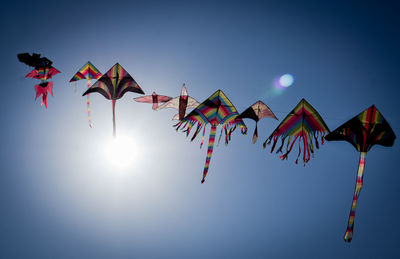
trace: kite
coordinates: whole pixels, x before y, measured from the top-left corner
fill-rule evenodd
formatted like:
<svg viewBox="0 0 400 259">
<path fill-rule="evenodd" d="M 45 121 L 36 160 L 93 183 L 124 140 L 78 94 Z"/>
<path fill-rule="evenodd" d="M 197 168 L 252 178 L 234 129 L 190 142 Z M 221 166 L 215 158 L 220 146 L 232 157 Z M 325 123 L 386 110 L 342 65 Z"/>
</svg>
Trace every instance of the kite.
<svg viewBox="0 0 400 259">
<path fill-rule="evenodd" d="M 187 90 L 185 84 L 183 84 L 181 91 L 181 95 L 170 100 L 157 108 L 157 110 L 158 110 L 166 108 L 174 108 L 178 110 L 179 112 L 173 118 L 173 120 L 182 120 L 186 115 L 186 109 L 189 108 L 194 108 L 198 106 L 199 104 L 200 103 L 193 98 L 189 96 L 188 95 Z"/>
<path fill-rule="evenodd" d="M 211 127 L 208 146 L 207 155 L 201 183 L 204 183 L 208 170 L 213 150 L 217 126 L 222 125 L 220 137 L 221 137 L 223 129 L 225 133 L 225 145 L 227 145 L 231 137 L 231 133 L 235 130 L 237 125 L 240 126 L 242 134 L 246 134 L 247 128 L 242 119 L 235 120 L 239 114 L 234 106 L 231 102 L 221 90 L 218 90 L 213 94 L 209 98 L 199 105 L 190 113 L 175 125 L 177 131 L 182 125 L 182 130 L 188 136 L 193 126 L 197 123 L 197 127 L 194 134 L 191 139 L 192 142 L 201 130 L 203 127 L 203 134 L 200 147 L 202 147 L 205 132 L 206 124 L 210 123 Z"/>
<path fill-rule="evenodd" d="M 19 61 L 29 66 L 34 67 L 34 69 L 24 77 L 29 78 L 37 79 L 41 80 L 41 83 L 34 86 L 35 92 L 36 90 L 36 95 L 35 100 L 40 96 L 42 96 L 41 106 L 45 105 L 47 109 L 47 94 L 50 93 L 53 97 L 52 87 L 53 89 L 53 82 L 48 82 L 47 80 L 52 78 L 52 77 L 57 74 L 61 72 L 52 66 L 52 61 L 45 57 L 40 57 L 40 54 L 33 53 L 31 56 L 29 53 L 21 53 L 17 55 Z"/>
<path fill-rule="evenodd" d="M 344 123 L 325 137 L 327 141 L 343 140 L 352 144 L 356 150 L 360 152 L 360 157 L 356 183 L 354 194 L 347 227 L 344 239 L 347 242 L 351 242 L 353 235 L 354 219 L 357 202 L 363 183 L 363 176 L 365 164 L 365 158 L 367 153 L 373 145 L 377 144 L 388 147 L 393 145 L 396 137 L 392 129 L 389 124 L 373 104 L 372 106 L 362 112 L 355 117 Z"/>
<path fill-rule="evenodd" d="M 26 64 L 27 65 L 33 67 L 37 70 L 40 68 L 51 67 L 52 63 L 52 61 L 45 57 L 40 57 L 40 54 L 33 53 L 31 56 L 29 53 L 21 53 L 17 55 L 19 61 Z"/>
<path fill-rule="evenodd" d="M 275 153 L 281 152 L 287 138 L 286 151 L 283 155 L 279 156 L 282 160 L 287 158 L 293 147 L 295 142 L 299 139 L 299 153 L 296 160 L 297 165 L 301 151 L 301 139 L 303 142 L 303 160 L 304 166 L 310 159 L 310 151 L 313 156 L 314 152 L 313 137 L 314 139 L 317 150 L 319 148 L 318 137 L 320 137 L 321 144 L 324 144 L 324 138 L 325 134 L 330 132 L 322 118 L 314 108 L 303 98 L 299 103 L 286 117 L 263 144 L 265 149 L 266 144 L 270 144 L 273 138 L 273 144 L 271 149 L 271 153 L 273 152 L 279 137 L 281 137 L 281 145 Z"/>
<path fill-rule="evenodd" d="M 83 65 L 77 73 L 73 76 L 69 82 L 75 82 L 82 79 L 86 79 L 87 81 L 87 87 L 89 88 L 91 83 L 91 79 L 99 79 L 102 75 L 98 69 L 89 61 L 84 65 Z M 87 104 L 88 122 L 90 127 L 92 127 L 91 117 L 90 104 L 90 94 L 87 94 L 86 102 Z"/>
<path fill-rule="evenodd" d="M 42 95 L 42 99 L 41 106 L 44 104 L 47 109 L 47 93 L 49 93 L 53 96 L 52 90 L 53 84 L 53 82 L 51 81 L 49 82 L 44 82 L 37 85 L 35 85 L 35 87 L 36 95 L 35 100 L 40 96 Z"/>
<path fill-rule="evenodd" d="M 159 95 L 154 92 L 153 91 L 152 95 L 145 96 L 141 97 L 134 98 L 135 101 L 140 102 L 147 103 L 151 103 L 153 104 L 152 108 L 153 110 L 157 110 L 159 102 L 160 103 L 164 103 L 171 100 L 172 98 L 168 96 Z"/>
<path fill-rule="evenodd" d="M 96 81 L 83 95 L 84 96 L 90 93 L 96 92 L 101 94 L 107 99 L 112 100 L 113 124 L 113 136 L 116 137 L 115 109 L 115 104 L 116 100 L 120 99 L 127 91 L 141 94 L 145 94 L 137 83 L 127 71 L 117 62 L 110 70 Z"/>
<path fill-rule="evenodd" d="M 258 138 L 258 134 L 257 125 L 258 121 L 263 118 L 270 117 L 275 119 L 278 120 L 277 118 L 267 105 L 265 104 L 261 101 L 258 101 L 248 108 L 237 117 L 237 119 L 242 118 L 248 118 L 253 119 L 256 123 L 255 130 L 253 136 L 253 144 L 255 144 Z"/>
</svg>

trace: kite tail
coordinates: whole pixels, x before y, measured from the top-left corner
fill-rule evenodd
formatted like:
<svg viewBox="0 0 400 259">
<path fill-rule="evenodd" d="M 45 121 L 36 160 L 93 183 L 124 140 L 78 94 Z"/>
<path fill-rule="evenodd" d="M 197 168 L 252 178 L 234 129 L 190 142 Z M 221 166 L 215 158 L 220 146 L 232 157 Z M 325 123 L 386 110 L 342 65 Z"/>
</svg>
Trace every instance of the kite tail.
<svg viewBox="0 0 400 259">
<path fill-rule="evenodd" d="M 211 128 L 209 139 L 207 155 L 204 169 L 203 174 L 203 178 L 201 182 L 202 183 L 204 183 L 206 175 L 207 175 L 211 158 L 213 150 L 215 138 L 217 126 L 216 125 L 212 125 Z"/>
<path fill-rule="evenodd" d="M 194 134 L 191 139 L 192 142 L 196 137 L 200 131 L 202 126 L 202 124 L 198 124 L 197 127 L 197 128 Z"/>
<path fill-rule="evenodd" d="M 202 137 L 201 141 L 200 148 L 202 148 L 204 142 L 205 130 L 206 127 L 204 125 Z"/>
<path fill-rule="evenodd" d="M 355 212 L 358 199 L 362 186 L 363 182 L 363 175 L 365 164 L 365 162 L 366 152 L 361 152 L 360 154 L 360 158 L 358 171 L 355 190 L 351 209 L 349 217 L 347 229 L 344 238 L 345 242 L 351 242 L 353 234 L 354 220 Z"/>
<path fill-rule="evenodd" d="M 87 96 L 86 101 L 87 107 L 88 119 L 88 123 L 90 127 L 91 129 L 92 127 L 91 117 L 90 104 L 90 93 L 85 96 Z M 88 79 L 87 82 L 87 87 L 90 88 L 90 79 Z"/>
<path fill-rule="evenodd" d="M 263 148 L 265 149 L 267 144 L 270 145 L 272 141 L 273 138 L 273 145 L 272 145 L 270 153 L 272 153 L 274 151 L 278 138 L 278 136 L 277 135 L 273 136 L 271 135 L 263 144 Z M 283 146 L 284 139 L 282 139 L 282 144 Z"/>
<path fill-rule="evenodd" d="M 258 135 L 257 124 L 256 122 L 255 131 L 254 132 L 252 142 L 253 140 L 253 144 L 255 144 L 258 138 Z"/>
<path fill-rule="evenodd" d="M 289 139 L 287 143 L 286 153 L 279 157 L 283 160 L 286 159 L 287 159 L 288 155 L 291 151 L 293 147 L 294 143 L 295 143 L 299 136 L 298 134 L 292 142 L 291 141 L 291 136 L 289 136 Z M 289 144 L 291 143 L 291 145 Z M 290 148 L 289 146 L 290 145 Z"/>
<path fill-rule="evenodd" d="M 223 129 L 225 128 L 221 127 L 221 129 L 217 144 L 217 146 L 219 146 L 222 134 L 223 134 Z M 225 132 L 225 137 L 227 134 L 225 130 Z"/>
<path fill-rule="evenodd" d="M 115 114 L 115 104 L 116 100 L 112 99 L 112 104 L 113 120 L 113 136 L 115 139 L 116 135 L 116 129 Z"/>
</svg>

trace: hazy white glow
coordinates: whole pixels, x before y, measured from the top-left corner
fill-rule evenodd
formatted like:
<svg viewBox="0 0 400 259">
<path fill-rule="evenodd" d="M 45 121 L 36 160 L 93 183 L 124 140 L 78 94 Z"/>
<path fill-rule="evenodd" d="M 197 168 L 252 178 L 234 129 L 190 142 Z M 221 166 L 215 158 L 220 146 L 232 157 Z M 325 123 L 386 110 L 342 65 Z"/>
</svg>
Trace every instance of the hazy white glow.
<svg viewBox="0 0 400 259">
<path fill-rule="evenodd" d="M 135 142 L 131 138 L 124 136 L 118 136 L 114 138 L 107 143 L 104 148 L 104 152 L 106 160 L 114 167 L 122 169 L 129 167 L 135 160 L 137 156 L 137 146 Z"/>
<path fill-rule="evenodd" d="M 292 85 L 294 81 L 294 79 L 293 75 L 289 74 L 286 74 L 282 75 L 279 79 L 279 84 L 284 87 L 288 87 Z"/>
</svg>

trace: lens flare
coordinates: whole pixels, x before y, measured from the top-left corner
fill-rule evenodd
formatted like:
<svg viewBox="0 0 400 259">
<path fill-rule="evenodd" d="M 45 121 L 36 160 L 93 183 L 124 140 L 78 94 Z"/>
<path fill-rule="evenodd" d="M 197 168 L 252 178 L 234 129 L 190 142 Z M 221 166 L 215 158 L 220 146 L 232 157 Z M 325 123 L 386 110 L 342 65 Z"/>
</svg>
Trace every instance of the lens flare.
<svg viewBox="0 0 400 259">
<path fill-rule="evenodd" d="M 282 75 L 279 79 L 279 84 L 283 87 L 287 87 L 291 86 L 294 82 L 294 78 L 293 75 L 289 74 L 286 74 Z"/>
</svg>

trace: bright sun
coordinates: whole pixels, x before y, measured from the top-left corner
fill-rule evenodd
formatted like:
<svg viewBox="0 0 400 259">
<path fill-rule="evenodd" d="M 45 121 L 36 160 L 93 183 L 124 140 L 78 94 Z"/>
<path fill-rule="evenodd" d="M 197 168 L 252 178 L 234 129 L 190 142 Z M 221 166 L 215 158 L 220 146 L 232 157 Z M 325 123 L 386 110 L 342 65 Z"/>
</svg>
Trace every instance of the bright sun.
<svg viewBox="0 0 400 259">
<path fill-rule="evenodd" d="M 129 167 L 135 160 L 135 158 L 137 155 L 137 148 L 136 144 L 131 138 L 124 136 L 117 136 L 117 137 L 109 141 L 104 148 L 104 153 L 107 160 L 112 166 L 122 169 Z"/>
</svg>

